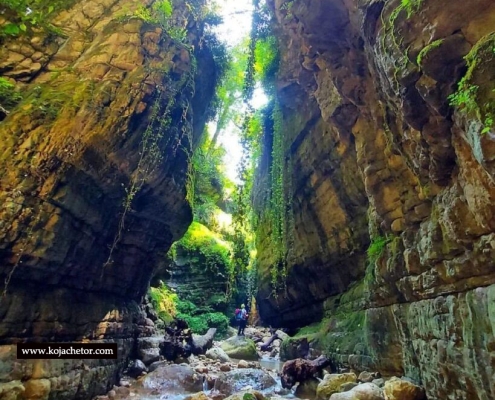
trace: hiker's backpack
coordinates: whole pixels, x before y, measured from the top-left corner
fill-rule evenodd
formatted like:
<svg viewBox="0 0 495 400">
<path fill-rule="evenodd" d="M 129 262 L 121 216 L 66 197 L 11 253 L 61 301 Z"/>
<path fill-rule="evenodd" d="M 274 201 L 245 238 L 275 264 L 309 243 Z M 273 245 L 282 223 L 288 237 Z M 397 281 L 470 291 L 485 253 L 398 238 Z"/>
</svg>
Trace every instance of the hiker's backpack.
<svg viewBox="0 0 495 400">
<path fill-rule="evenodd" d="M 240 321 L 242 318 L 242 310 L 240 309 L 236 309 L 235 312 L 235 316 L 236 320 Z"/>
</svg>

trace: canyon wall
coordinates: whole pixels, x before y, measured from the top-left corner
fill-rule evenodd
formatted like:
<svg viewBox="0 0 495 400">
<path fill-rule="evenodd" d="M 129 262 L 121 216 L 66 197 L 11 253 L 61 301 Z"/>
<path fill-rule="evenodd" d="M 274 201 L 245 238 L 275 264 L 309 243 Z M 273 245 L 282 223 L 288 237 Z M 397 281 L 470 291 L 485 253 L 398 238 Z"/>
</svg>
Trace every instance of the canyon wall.
<svg viewBox="0 0 495 400">
<path fill-rule="evenodd" d="M 138 305 L 146 290 L 153 271 L 173 242 L 182 236 L 193 218 L 185 190 L 189 153 L 203 131 L 215 85 L 216 68 L 211 51 L 204 39 L 204 24 L 184 2 L 176 1 L 171 19 L 176 29 L 174 38 L 159 24 L 139 16 L 139 12 L 153 3 L 127 0 L 80 0 L 53 17 L 48 31 L 35 26 L 16 38 L 4 37 L 0 53 L 0 75 L 16 85 L 11 98 L 21 97 L 14 108 L 2 107 L 0 130 L 0 282 L 6 282 L 0 302 L 0 397 L 9 393 L 16 398 L 70 398 L 87 399 L 107 391 L 115 382 L 133 348 L 135 338 L 152 332 L 153 328 Z M 83 341 L 116 341 L 119 345 L 119 360 L 41 360 L 25 362 L 16 359 L 16 343 L 28 341 Z M 0 22 L 4 27 L 8 22 L 7 12 Z"/>
<path fill-rule="evenodd" d="M 410 0 L 296 0 L 289 2 L 277 0 L 269 2 L 275 14 L 274 29 L 281 55 L 275 93 L 283 114 L 282 128 L 284 153 L 285 189 L 289 217 L 287 221 L 286 286 L 274 292 L 270 272 L 276 262 L 269 216 L 273 131 L 265 132 L 264 153 L 257 172 L 255 204 L 260 221 L 257 229 L 260 285 L 257 301 L 263 322 L 291 328 L 322 320 L 319 332 L 311 337 L 316 346 L 358 370 L 378 370 L 387 375 L 406 375 L 425 385 L 429 399 L 495 399 L 495 147 L 494 113 L 495 109 L 495 3 L 489 0 Z"/>
</svg>

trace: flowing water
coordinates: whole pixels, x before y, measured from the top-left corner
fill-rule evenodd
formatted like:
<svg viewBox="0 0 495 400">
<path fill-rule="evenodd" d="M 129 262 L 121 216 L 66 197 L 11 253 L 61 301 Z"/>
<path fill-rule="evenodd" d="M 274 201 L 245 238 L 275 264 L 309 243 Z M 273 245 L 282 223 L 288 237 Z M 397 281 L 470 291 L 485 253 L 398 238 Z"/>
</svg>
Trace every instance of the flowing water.
<svg viewBox="0 0 495 400">
<path fill-rule="evenodd" d="M 131 380 L 130 394 L 124 396 L 118 396 L 118 400 L 182 400 L 191 395 L 202 391 L 208 396 L 214 396 L 225 392 L 225 384 L 219 384 L 218 378 L 214 388 L 209 387 L 209 376 L 218 376 L 223 375 L 230 376 L 231 380 L 227 386 L 234 389 L 233 393 L 252 388 L 261 392 L 268 398 L 279 399 L 297 400 L 293 392 L 282 388 L 278 374 L 283 364 L 278 358 L 264 357 L 259 360 L 262 369 L 250 369 L 236 368 L 237 360 L 232 360 L 232 371 L 225 373 L 210 370 L 208 374 L 200 374 L 193 371 L 185 364 L 166 367 L 174 372 L 160 373 L 160 369 L 147 375 L 143 379 Z M 265 388 L 260 388 L 260 383 L 268 373 L 273 379 L 272 384 Z M 191 372 L 187 375 L 186 370 Z"/>
<path fill-rule="evenodd" d="M 279 372 L 281 371 L 283 364 L 279 358 L 265 357 L 264 357 L 259 360 L 261 367 L 265 368 L 272 371 Z"/>
</svg>

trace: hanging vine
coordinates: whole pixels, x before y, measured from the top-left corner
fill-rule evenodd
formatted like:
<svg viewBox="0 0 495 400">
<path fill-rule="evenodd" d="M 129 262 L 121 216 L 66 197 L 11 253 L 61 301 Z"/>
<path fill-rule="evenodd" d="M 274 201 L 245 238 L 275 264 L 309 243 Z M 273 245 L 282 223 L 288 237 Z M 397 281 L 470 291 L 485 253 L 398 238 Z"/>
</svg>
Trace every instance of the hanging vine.
<svg viewBox="0 0 495 400">
<path fill-rule="evenodd" d="M 193 62 L 190 72 L 184 74 L 179 82 L 175 86 L 168 82 L 173 88 L 167 92 L 164 88 L 157 88 L 157 95 L 153 104 L 149 121 L 146 129 L 143 134 L 140 145 L 141 145 L 140 156 L 135 170 L 131 177 L 129 185 L 125 189 L 126 195 L 123 201 L 123 210 L 119 219 L 117 231 L 111 246 L 107 260 L 103 265 L 101 276 L 102 277 L 106 267 L 112 264 L 114 252 L 122 237 L 122 234 L 125 228 L 126 217 L 131 209 L 133 201 L 136 195 L 151 176 L 158 165 L 164 161 L 164 156 L 163 149 L 167 149 L 173 136 L 169 130 L 172 121 L 171 112 L 175 105 L 176 99 L 179 94 L 188 88 L 193 90 L 194 86 L 194 78 L 196 70 L 196 63 Z M 190 133 L 185 124 L 190 103 L 186 102 L 183 106 L 183 110 L 181 115 L 182 133 L 177 139 L 172 149 L 172 156 L 175 156 L 178 149 L 182 144 L 183 136 Z M 166 133 L 168 134 L 164 143 L 163 139 Z M 163 105 L 166 97 L 169 100 Z M 193 138 L 188 137 L 190 144 Z M 191 53 L 191 59 L 195 60 Z"/>
</svg>

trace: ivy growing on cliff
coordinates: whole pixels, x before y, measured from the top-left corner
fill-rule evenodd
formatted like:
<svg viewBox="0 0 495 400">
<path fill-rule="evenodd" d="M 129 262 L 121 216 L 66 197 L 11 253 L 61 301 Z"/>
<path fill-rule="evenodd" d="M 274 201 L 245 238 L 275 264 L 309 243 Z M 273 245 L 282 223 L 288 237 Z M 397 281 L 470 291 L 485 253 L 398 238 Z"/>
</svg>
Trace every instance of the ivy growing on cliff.
<svg viewBox="0 0 495 400">
<path fill-rule="evenodd" d="M 0 26 L 0 39 L 10 36 L 18 36 L 22 34 L 29 34 L 35 31 L 43 30 L 63 35 L 58 28 L 51 24 L 51 18 L 60 11 L 69 7 L 73 4 L 74 0 L 53 0 L 49 1 L 41 0 L 0 0 L 0 14 L 5 18 L 6 22 Z"/>
<path fill-rule="evenodd" d="M 270 29 L 272 14 L 267 4 L 260 1 L 254 1 L 255 10 L 251 35 L 250 50 L 247 67 L 244 96 L 247 107 L 243 128 L 245 152 L 244 160 L 241 164 L 241 175 L 246 184 L 243 190 L 249 190 L 249 201 L 253 189 L 252 178 L 261 153 L 260 143 L 271 136 L 271 140 L 269 195 L 261 215 L 255 215 L 248 205 L 243 211 L 249 210 L 253 216 L 252 221 L 254 226 L 267 224 L 270 228 L 270 245 L 273 250 L 272 264 L 270 269 L 272 293 L 275 297 L 286 288 L 288 247 L 292 245 L 293 217 L 291 204 L 292 198 L 292 189 L 289 178 L 291 161 L 286 156 L 284 136 L 284 119 L 282 109 L 276 97 L 275 81 L 280 59 L 277 40 Z M 254 89 L 260 83 L 266 94 L 272 99 L 270 104 L 265 110 L 256 112 L 249 106 L 249 102 L 253 95 Z"/>
<path fill-rule="evenodd" d="M 283 129 L 283 115 L 278 101 L 275 101 L 272 115 L 273 123 L 273 136 L 271 160 L 271 192 L 269 210 L 268 214 L 271 225 L 271 242 L 274 249 L 275 263 L 271 269 L 272 286 L 276 292 L 280 288 L 281 284 L 285 285 L 287 274 L 287 246 L 288 242 L 287 231 L 287 214 L 285 184 L 287 178 L 286 173 L 284 140 Z"/>
<path fill-rule="evenodd" d="M 402 44 L 402 36 L 398 28 L 397 21 L 401 15 L 406 19 L 413 17 L 413 15 L 419 12 L 425 0 L 401 0 L 397 7 L 392 10 L 388 18 L 384 18 L 384 13 L 381 14 L 382 24 L 384 31 L 381 35 L 381 48 L 385 53 L 389 53 L 391 46 L 393 52 L 389 61 L 393 62 L 395 67 L 394 76 L 396 83 L 399 81 L 398 75 L 403 71 L 407 69 L 408 65 L 411 61 L 409 59 L 408 48 L 404 50 Z M 390 39 L 390 45 L 387 44 Z"/>
<path fill-rule="evenodd" d="M 151 109 L 151 114 L 146 128 L 142 135 L 140 155 L 136 168 L 131 176 L 129 184 L 125 189 L 126 195 L 123 201 L 123 210 L 118 225 L 117 232 L 111 245 L 108 257 L 102 269 L 102 277 L 105 268 L 113 262 L 113 254 L 120 240 L 125 227 L 126 217 L 132 207 L 133 202 L 137 194 L 152 175 L 158 165 L 164 161 L 164 150 L 171 146 L 171 156 L 175 156 L 180 147 L 183 146 L 182 141 L 186 134 L 188 138 L 188 143 L 192 143 L 191 130 L 187 123 L 189 104 L 186 99 L 179 106 L 183 109 L 178 124 L 181 128 L 180 133 L 176 138 L 169 130 L 172 121 L 171 114 L 175 107 L 177 98 L 188 89 L 193 90 L 194 80 L 196 73 L 196 64 L 193 56 L 193 62 L 190 71 L 183 74 L 181 79 L 175 85 L 171 80 L 163 87 L 157 87 L 155 100 Z"/>
<path fill-rule="evenodd" d="M 8 115 L 11 109 L 17 105 L 21 101 L 23 97 L 18 89 L 17 91 L 15 84 L 6 78 L 0 77 L 0 110 L 3 114 Z"/>
<path fill-rule="evenodd" d="M 454 93 L 449 96 L 450 105 L 457 108 L 462 112 L 469 116 L 476 118 L 484 124 L 480 134 L 486 134 L 495 128 L 495 88 L 486 88 L 483 84 L 481 87 L 475 79 L 475 72 L 482 64 L 491 65 L 495 62 L 495 32 L 486 36 L 477 43 L 471 50 L 465 58 L 468 68 L 466 73 L 463 78 L 459 81 L 457 89 Z"/>
</svg>

